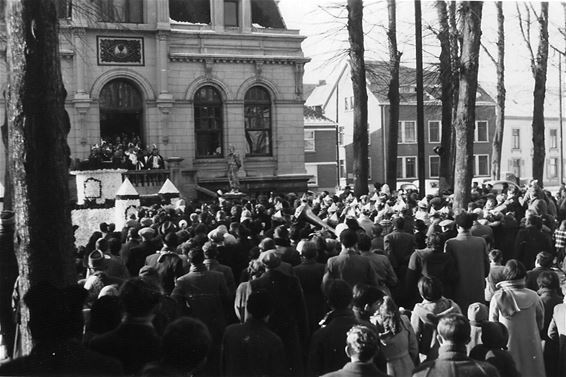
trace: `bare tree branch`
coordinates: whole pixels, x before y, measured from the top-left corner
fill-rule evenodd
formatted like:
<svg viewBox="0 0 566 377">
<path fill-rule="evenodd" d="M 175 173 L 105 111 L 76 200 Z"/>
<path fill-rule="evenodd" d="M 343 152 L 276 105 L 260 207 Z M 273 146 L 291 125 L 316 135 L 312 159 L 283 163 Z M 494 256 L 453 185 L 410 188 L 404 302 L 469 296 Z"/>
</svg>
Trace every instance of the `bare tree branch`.
<svg viewBox="0 0 566 377">
<path fill-rule="evenodd" d="M 516 3 L 516 7 L 519 23 L 520 31 L 524 41 L 525 41 L 530 57 L 531 63 L 531 67 L 533 67 L 535 63 L 535 58 L 534 54 L 530 40 L 530 13 L 528 7 L 525 6 L 527 15 L 527 19 L 523 20 L 522 14 L 518 3 Z"/>
</svg>

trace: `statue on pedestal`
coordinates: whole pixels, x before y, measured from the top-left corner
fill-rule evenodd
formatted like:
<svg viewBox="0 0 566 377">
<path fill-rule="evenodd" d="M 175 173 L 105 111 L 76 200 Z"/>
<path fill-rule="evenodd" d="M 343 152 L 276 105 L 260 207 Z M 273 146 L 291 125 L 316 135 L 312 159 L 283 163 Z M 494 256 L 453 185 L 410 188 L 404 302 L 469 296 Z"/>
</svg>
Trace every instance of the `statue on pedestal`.
<svg viewBox="0 0 566 377">
<path fill-rule="evenodd" d="M 242 165 L 240 157 L 234 146 L 230 145 L 228 150 L 227 161 L 227 174 L 229 182 L 231 192 L 234 193 L 239 192 L 240 184 L 238 176 L 238 172 Z"/>
</svg>

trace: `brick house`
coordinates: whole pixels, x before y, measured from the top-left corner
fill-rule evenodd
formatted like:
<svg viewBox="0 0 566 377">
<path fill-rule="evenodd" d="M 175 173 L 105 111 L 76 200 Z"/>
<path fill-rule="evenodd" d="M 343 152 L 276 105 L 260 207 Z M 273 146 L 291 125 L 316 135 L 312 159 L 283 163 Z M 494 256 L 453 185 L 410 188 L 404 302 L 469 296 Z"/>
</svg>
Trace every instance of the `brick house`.
<svg viewBox="0 0 566 377">
<path fill-rule="evenodd" d="M 337 124 L 333 121 L 323 116 L 319 108 L 313 108 L 304 106 L 305 165 L 306 171 L 311 177 L 308 182 L 308 186 L 311 190 L 322 191 L 326 190 L 333 191 L 336 187 L 338 181 L 337 172 Z"/>
<path fill-rule="evenodd" d="M 72 125 L 68 140 L 73 160 L 85 160 L 93 144 L 125 134 L 138 136 L 144 146 L 156 144 L 164 157 L 180 157 L 182 161 L 177 163 L 180 191 L 190 198 L 200 186 L 213 190 L 227 188 L 226 157 L 230 146 L 234 146 L 242 157 L 241 182 L 243 191 L 304 191 L 308 177 L 305 173 L 302 135 L 303 125 L 303 69 L 307 60 L 301 49 L 302 36 L 296 30 L 287 30 L 275 0 L 60 0 L 60 51 L 63 79 L 68 95 L 65 105 Z M 0 88 L 6 88 L 6 63 L 3 58 L 0 62 Z M 3 146 L 0 146 L 0 178 L 5 168 Z M 5 34 L 5 27 L 0 22 L 0 33 Z M 3 102 L 0 106 L 0 117 L 4 116 Z M 0 49 L 0 54 L 5 54 L 5 44 Z"/>
<path fill-rule="evenodd" d="M 339 152 L 340 176 L 341 185 L 352 183 L 353 173 L 353 105 L 354 100 L 349 65 L 345 63 L 334 80 L 314 90 L 305 104 L 312 106 L 320 106 L 325 116 L 338 121 L 341 141 Z M 385 152 L 388 135 L 389 107 L 387 95 L 389 78 L 388 62 L 366 61 L 367 70 L 369 153 L 369 177 L 368 184 L 385 181 L 385 170 L 389 157 Z M 415 69 L 400 66 L 400 89 L 399 128 L 397 166 L 399 181 L 412 181 L 417 179 L 417 119 Z M 432 149 L 440 144 L 441 120 L 441 106 L 437 72 L 433 70 L 424 70 L 424 121 L 425 179 L 438 179 L 438 171 L 440 158 Z M 474 147 L 474 177 L 490 177 L 491 148 L 495 121 L 495 102 L 482 88 L 478 86 L 476 108 L 476 125 Z"/>
</svg>

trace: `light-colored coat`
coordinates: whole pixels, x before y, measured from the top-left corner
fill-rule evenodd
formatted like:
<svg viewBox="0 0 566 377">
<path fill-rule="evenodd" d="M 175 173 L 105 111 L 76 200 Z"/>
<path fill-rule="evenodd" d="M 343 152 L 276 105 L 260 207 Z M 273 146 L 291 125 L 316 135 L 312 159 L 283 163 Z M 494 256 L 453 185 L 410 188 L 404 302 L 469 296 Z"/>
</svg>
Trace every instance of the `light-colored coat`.
<svg viewBox="0 0 566 377">
<path fill-rule="evenodd" d="M 525 376 L 545 376 L 545 370 L 540 333 L 544 325 L 544 306 L 537 293 L 524 287 L 524 281 L 519 284 L 512 284 L 516 281 L 504 281 L 498 284 L 499 289 L 495 293 L 490 303 L 489 317 L 491 321 L 503 323 L 507 327 L 509 334 L 509 338 L 507 346 L 514 360 L 518 370 Z"/>
</svg>

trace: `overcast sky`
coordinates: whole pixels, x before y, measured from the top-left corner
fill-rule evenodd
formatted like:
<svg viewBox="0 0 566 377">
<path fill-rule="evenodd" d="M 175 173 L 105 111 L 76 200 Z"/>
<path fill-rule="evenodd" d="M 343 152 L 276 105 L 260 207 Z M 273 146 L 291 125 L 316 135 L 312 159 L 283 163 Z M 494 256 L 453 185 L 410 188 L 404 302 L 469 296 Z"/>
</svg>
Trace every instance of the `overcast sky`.
<svg viewBox="0 0 566 377">
<path fill-rule="evenodd" d="M 297 29 L 307 38 L 303 43 L 304 54 L 313 60 L 305 67 L 305 83 L 314 83 L 329 77 L 341 51 L 347 47 L 347 32 L 345 28 L 346 11 L 337 9 L 336 4 L 345 4 L 347 0 L 280 0 L 279 6 L 288 28 Z M 528 51 L 519 31 L 515 2 L 504 1 L 506 44 L 506 79 L 508 87 L 521 87 L 528 92 L 532 91 L 533 81 L 530 69 L 530 60 Z M 387 59 L 387 40 L 384 25 L 387 25 L 387 6 L 385 0 L 364 0 L 364 6 L 366 56 L 375 59 Z M 402 65 L 415 66 L 414 30 L 414 1 L 397 1 L 397 7 L 399 48 L 402 53 Z M 433 1 L 422 2 L 424 46 L 424 63 L 437 62 L 438 42 L 431 30 L 437 28 L 436 14 Z M 496 57 L 495 43 L 497 26 L 495 4 L 487 0 L 483 6 L 482 41 L 492 53 Z M 564 51 L 565 42 L 557 28 L 564 28 L 564 11 L 559 1 L 550 1 L 550 17 L 549 38 L 552 44 Z M 496 79 L 494 66 L 486 54 L 482 52 L 480 59 L 480 81 L 494 83 Z M 548 87 L 558 87 L 557 53 L 551 51 L 549 55 Z M 533 47 L 536 51 L 537 26 L 533 25 Z M 531 2 L 537 12 L 540 8 L 539 2 Z M 527 3 L 522 2 L 518 4 L 522 7 Z"/>
</svg>

